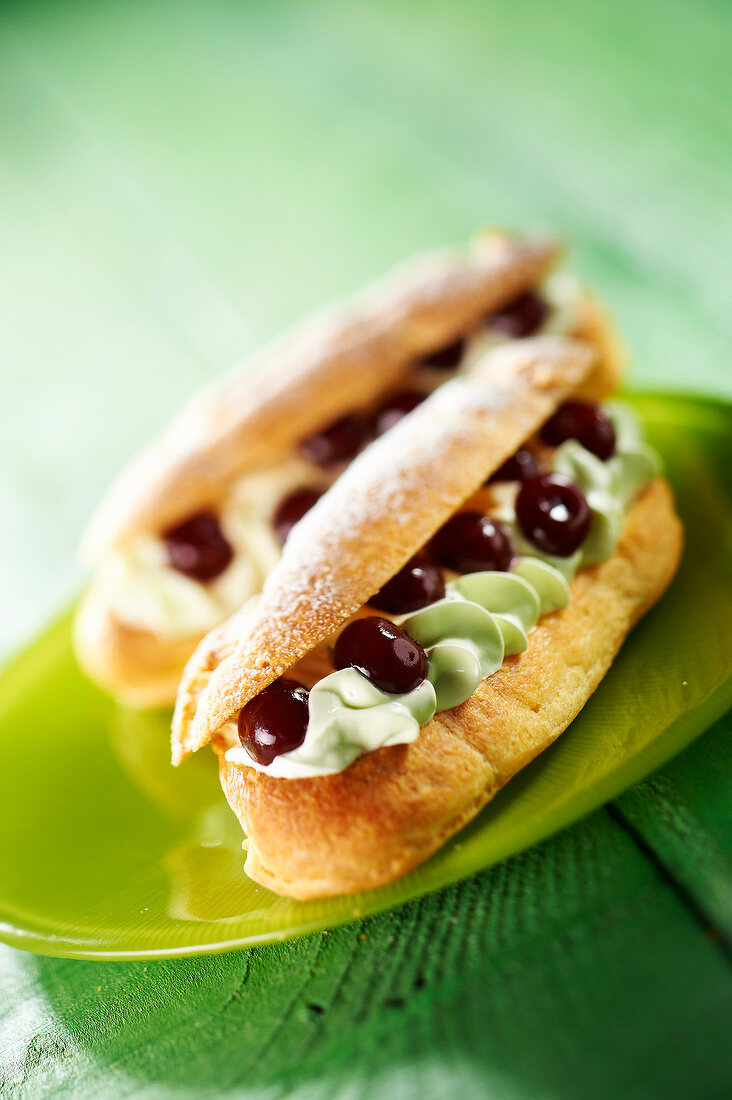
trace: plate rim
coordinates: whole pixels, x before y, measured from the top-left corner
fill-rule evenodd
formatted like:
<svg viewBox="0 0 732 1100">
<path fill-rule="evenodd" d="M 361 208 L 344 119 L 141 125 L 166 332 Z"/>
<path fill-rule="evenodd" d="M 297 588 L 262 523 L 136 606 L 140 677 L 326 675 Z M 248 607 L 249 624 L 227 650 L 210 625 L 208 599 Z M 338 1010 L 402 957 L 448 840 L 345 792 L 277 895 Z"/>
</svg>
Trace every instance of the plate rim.
<svg viewBox="0 0 732 1100">
<path fill-rule="evenodd" d="M 241 935 L 208 943 L 124 950 L 110 940 L 95 947 L 90 939 L 41 932 L 21 927 L 8 919 L 0 897 L 0 942 L 40 956 L 95 961 L 145 961 L 214 955 L 297 938 L 341 926 L 429 895 L 511 858 L 527 848 L 519 833 L 502 854 L 487 862 L 473 858 L 456 871 L 439 874 L 416 893 L 405 892 L 403 897 L 392 898 L 387 904 L 379 903 L 379 890 L 354 896 L 354 908 L 337 916 L 318 917 L 299 923 L 297 928 Z M 732 676 L 731 672 L 705 696 L 663 728 L 664 752 L 654 752 L 660 735 L 572 800 L 569 813 L 560 806 L 548 830 L 536 844 L 540 844 L 587 816 L 674 758 L 732 710 Z M 682 406 L 686 418 L 693 412 L 690 406 L 732 416 L 732 399 L 717 395 L 628 387 L 612 398 L 636 401 L 665 401 Z M 37 634 L 18 646 L 0 665 L 0 676 L 4 676 L 38 647 L 39 657 L 44 642 L 53 628 L 62 624 L 76 604 L 75 599 L 61 611 L 52 615 Z"/>
</svg>

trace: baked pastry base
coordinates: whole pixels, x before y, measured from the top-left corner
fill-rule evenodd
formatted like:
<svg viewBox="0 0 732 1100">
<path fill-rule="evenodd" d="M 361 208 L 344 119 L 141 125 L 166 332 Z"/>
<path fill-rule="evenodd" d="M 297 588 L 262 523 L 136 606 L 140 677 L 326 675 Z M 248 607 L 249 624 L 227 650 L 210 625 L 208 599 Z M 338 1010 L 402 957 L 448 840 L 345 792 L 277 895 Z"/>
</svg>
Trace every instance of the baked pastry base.
<svg viewBox="0 0 732 1100">
<path fill-rule="evenodd" d="M 682 548 L 682 532 L 668 484 L 660 478 L 646 488 L 630 511 L 617 549 L 609 560 L 581 571 L 572 582 L 569 607 L 545 617 L 532 633 L 526 653 L 511 657 L 462 705 L 436 717 L 412 744 L 382 749 L 363 756 L 338 775 L 283 781 L 226 762 L 223 738 L 215 739 L 223 791 L 249 839 L 245 870 L 252 879 L 275 892 L 301 900 L 358 892 L 389 884 L 422 862 L 472 819 L 506 782 L 556 739 L 574 719 L 603 678 L 631 627 L 662 594 L 676 571 Z"/>
<path fill-rule="evenodd" d="M 84 596 L 74 621 L 74 647 L 79 663 L 92 680 L 108 690 L 121 702 L 134 708 L 148 708 L 169 706 L 175 698 L 182 670 L 200 640 L 200 635 L 189 635 L 173 640 L 160 638 L 149 631 L 136 629 L 120 621 L 91 588 Z"/>
</svg>

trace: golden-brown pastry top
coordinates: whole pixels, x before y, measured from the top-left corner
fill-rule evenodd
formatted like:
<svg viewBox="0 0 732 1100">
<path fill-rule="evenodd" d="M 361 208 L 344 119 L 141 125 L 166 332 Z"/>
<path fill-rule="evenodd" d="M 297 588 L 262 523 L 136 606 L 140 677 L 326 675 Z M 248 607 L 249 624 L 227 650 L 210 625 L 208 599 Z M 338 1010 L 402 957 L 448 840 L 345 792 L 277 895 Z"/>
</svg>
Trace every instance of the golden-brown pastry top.
<svg viewBox="0 0 732 1100">
<path fill-rule="evenodd" d="M 379 397 L 419 358 L 459 338 L 483 318 L 537 283 L 557 256 L 555 244 L 539 241 L 517 242 L 497 233 L 479 237 L 468 252 L 434 252 L 402 265 L 353 300 L 314 317 L 259 352 L 233 372 L 198 395 L 155 444 L 142 453 L 114 483 L 91 520 L 82 543 L 82 556 L 94 562 L 109 546 L 118 545 L 142 530 L 161 530 L 197 510 L 216 505 L 234 479 L 260 465 L 278 460 L 298 441 L 331 420 Z"/>
<path fill-rule="evenodd" d="M 109 602 L 108 594 L 98 585 L 92 585 L 85 596 L 75 622 L 74 639 L 77 656 L 83 668 L 98 683 L 130 706 L 156 706 L 174 702 L 184 666 L 205 632 L 180 638 L 167 638 L 121 620 Z M 601 400 L 614 390 L 622 372 L 624 355 L 610 321 L 602 307 L 591 297 L 583 295 L 573 305 L 573 323 L 569 336 L 588 343 L 596 354 L 597 364 L 576 392 L 593 400 Z"/>
<path fill-rule="evenodd" d="M 173 726 L 173 758 L 176 763 L 201 746 L 250 699 L 336 630 L 414 555 L 446 520 L 588 377 L 595 359 L 589 346 L 559 337 L 540 337 L 504 345 L 486 355 L 469 374 L 447 383 L 362 453 L 294 529 L 259 598 L 247 604 L 235 626 L 228 624 L 205 639 L 187 665 L 180 687 Z"/>
</svg>

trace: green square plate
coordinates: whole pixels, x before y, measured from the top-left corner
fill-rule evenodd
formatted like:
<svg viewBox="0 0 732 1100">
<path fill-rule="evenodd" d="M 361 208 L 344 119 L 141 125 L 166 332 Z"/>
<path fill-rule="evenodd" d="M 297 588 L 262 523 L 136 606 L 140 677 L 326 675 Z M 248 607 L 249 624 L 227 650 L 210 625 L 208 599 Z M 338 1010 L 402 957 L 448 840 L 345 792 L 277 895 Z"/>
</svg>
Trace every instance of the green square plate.
<svg viewBox="0 0 732 1100">
<path fill-rule="evenodd" d="M 217 951 L 306 933 L 403 902 L 482 869 L 550 835 L 619 793 L 687 745 L 732 703 L 732 615 L 729 559 L 732 416 L 729 406 L 693 398 L 637 394 L 631 398 L 646 424 L 648 436 L 664 456 L 686 528 L 686 549 L 680 572 L 663 600 L 634 630 L 601 687 L 561 739 L 511 783 L 473 823 L 426 864 L 389 888 L 358 896 L 305 903 L 280 898 L 248 881 L 242 871 L 241 833 L 220 792 L 213 756 L 206 751 L 177 771 L 168 766 L 168 713 L 124 710 L 91 686 L 77 669 L 70 647 L 70 614 L 61 619 L 4 671 L 0 688 L 0 939 L 35 952 L 84 958 L 152 958 Z"/>
</svg>

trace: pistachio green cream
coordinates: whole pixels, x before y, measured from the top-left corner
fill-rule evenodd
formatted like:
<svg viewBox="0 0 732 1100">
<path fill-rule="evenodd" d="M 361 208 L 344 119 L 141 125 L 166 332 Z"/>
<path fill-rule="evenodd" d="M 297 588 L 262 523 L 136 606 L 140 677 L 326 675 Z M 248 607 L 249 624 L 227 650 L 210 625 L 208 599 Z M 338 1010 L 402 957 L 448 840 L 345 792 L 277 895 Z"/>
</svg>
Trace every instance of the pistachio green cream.
<svg viewBox="0 0 732 1100">
<path fill-rule="evenodd" d="M 362 754 L 381 747 L 410 742 L 416 739 L 422 726 L 429 722 L 436 710 L 435 690 L 428 678 L 407 694 L 393 695 L 379 690 L 354 668 L 347 668 L 330 674 L 314 685 L 309 694 L 309 721 L 305 741 L 298 748 L 275 757 L 271 764 L 265 766 L 257 763 L 243 747 L 237 745 L 226 752 L 227 761 L 252 767 L 267 774 L 281 778 L 302 778 L 336 773 L 344 769 Z"/>
<path fill-rule="evenodd" d="M 428 679 L 435 687 L 437 711 L 450 709 L 470 697 L 480 682 L 500 668 L 505 656 L 522 652 L 527 648 L 529 630 L 545 612 L 565 607 L 569 599 L 568 582 L 560 572 L 537 558 L 521 558 L 513 572 L 484 571 L 463 576 L 448 585 L 446 598 L 408 617 L 402 624 L 403 629 L 424 647 L 429 658 Z"/>
<path fill-rule="evenodd" d="M 661 472 L 662 464 L 658 453 L 642 441 L 639 424 L 632 412 L 622 405 L 611 405 L 604 409 L 614 425 L 616 437 L 615 454 L 605 462 L 584 448 L 575 440 L 567 440 L 554 451 L 552 470 L 569 478 L 582 489 L 593 515 L 592 527 L 583 545 L 572 556 L 561 558 L 544 554 L 526 539 L 517 527 L 514 516 L 506 516 L 514 547 L 551 565 L 571 580 L 580 567 L 605 560 L 611 556 L 619 539 L 628 505 L 642 488 Z"/>
<path fill-rule="evenodd" d="M 299 748 L 279 756 L 267 767 L 256 764 L 240 746 L 228 750 L 227 759 L 284 778 L 330 774 L 344 769 L 361 754 L 384 746 L 411 742 L 436 712 L 447 710 L 467 700 L 482 681 L 500 669 L 505 656 L 522 652 L 528 647 L 528 634 L 543 615 L 566 607 L 570 597 L 569 582 L 581 567 L 604 560 L 613 553 L 621 532 L 626 508 L 641 488 L 661 472 L 660 456 L 641 440 L 638 423 L 628 409 L 613 405 L 606 409 L 616 431 L 616 453 L 605 463 L 571 439 L 554 452 L 552 469 L 580 485 L 593 514 L 591 530 L 582 546 L 568 558 L 544 555 L 523 536 L 510 509 L 500 516 L 510 530 L 513 545 L 520 555 L 510 572 L 486 571 L 459 576 L 447 585 L 446 597 L 403 619 L 402 628 L 425 649 L 429 659 L 427 679 L 409 694 L 389 695 L 376 688 L 352 667 L 329 675 L 312 687 L 309 699 L 309 724 L 305 740 Z"/>
</svg>

